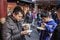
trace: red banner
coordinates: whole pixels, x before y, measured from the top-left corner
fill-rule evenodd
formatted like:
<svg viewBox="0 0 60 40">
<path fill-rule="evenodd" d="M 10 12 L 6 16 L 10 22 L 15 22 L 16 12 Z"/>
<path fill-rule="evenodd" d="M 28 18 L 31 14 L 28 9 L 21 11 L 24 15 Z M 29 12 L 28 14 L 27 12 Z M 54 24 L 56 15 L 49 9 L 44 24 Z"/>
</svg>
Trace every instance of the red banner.
<svg viewBox="0 0 60 40">
<path fill-rule="evenodd" d="M 0 18 L 5 18 L 7 15 L 7 0 L 0 0 Z"/>
</svg>

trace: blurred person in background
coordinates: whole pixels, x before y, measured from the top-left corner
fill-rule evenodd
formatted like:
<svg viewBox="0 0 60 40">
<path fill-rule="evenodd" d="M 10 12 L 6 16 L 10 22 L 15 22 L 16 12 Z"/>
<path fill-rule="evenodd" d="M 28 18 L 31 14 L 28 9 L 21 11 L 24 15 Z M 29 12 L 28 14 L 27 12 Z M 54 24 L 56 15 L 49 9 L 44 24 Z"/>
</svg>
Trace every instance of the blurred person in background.
<svg viewBox="0 0 60 40">
<path fill-rule="evenodd" d="M 28 23 L 32 23 L 32 13 L 29 9 L 26 14 L 25 22 L 26 21 Z"/>
<path fill-rule="evenodd" d="M 54 17 L 58 20 L 55 22 L 57 22 L 57 26 L 52 36 L 51 40 L 60 40 L 60 18 L 59 20 L 60 16 L 59 18 L 60 11 L 60 4 L 58 4 L 56 8 L 57 8 L 57 14 L 54 15 L 58 15 Z M 58 17 L 58 18 L 57 18 L 57 17 Z"/>
<path fill-rule="evenodd" d="M 51 15 L 53 19 L 54 19 L 57 24 L 58 21 L 58 17 L 57 13 L 56 8 L 53 8 L 51 11 Z"/>
</svg>

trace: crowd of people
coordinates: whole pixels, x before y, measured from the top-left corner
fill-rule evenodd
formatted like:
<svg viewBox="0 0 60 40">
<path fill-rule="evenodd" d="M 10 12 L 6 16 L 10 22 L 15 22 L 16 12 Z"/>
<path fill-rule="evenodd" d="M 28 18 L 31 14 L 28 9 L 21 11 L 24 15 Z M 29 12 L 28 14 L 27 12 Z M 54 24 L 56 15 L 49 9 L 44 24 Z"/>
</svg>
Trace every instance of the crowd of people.
<svg viewBox="0 0 60 40">
<path fill-rule="evenodd" d="M 16 6 L 11 14 L 12 15 L 7 16 L 6 21 L 3 25 L 3 26 L 2 30 L 3 28 L 2 32 L 2 36 L 3 40 L 58 40 L 56 39 L 60 40 L 60 38 L 58 35 L 57 37 L 57 32 L 59 35 L 59 31 L 55 31 L 58 30 L 55 28 L 60 28 L 57 26 L 60 26 L 60 21 L 58 17 L 57 12 L 55 9 L 48 10 L 44 10 L 42 9 L 37 12 L 35 11 L 28 10 L 26 14 L 24 14 L 24 11 L 19 7 L 21 6 Z"/>
</svg>

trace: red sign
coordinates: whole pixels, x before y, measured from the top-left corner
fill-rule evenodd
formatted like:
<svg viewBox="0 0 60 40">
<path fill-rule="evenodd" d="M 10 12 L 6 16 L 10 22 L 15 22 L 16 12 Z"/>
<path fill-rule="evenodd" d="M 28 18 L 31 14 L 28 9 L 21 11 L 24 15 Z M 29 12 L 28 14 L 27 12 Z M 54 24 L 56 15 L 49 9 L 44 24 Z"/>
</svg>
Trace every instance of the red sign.
<svg viewBox="0 0 60 40">
<path fill-rule="evenodd" d="M 0 0 L 0 18 L 3 18 L 7 16 L 7 0 Z"/>
</svg>

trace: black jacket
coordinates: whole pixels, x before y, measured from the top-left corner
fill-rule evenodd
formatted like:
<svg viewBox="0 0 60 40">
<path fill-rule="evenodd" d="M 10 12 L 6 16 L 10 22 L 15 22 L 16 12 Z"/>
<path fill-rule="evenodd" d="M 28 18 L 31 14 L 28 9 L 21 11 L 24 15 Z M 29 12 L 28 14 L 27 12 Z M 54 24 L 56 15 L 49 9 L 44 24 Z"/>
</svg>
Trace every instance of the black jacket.
<svg viewBox="0 0 60 40">
<path fill-rule="evenodd" d="M 3 27 L 3 33 L 2 37 L 3 35 L 3 40 L 25 40 L 24 36 L 21 36 L 20 33 L 22 31 L 22 27 L 20 22 L 18 22 L 11 17 L 9 16 L 6 21 Z"/>
</svg>

